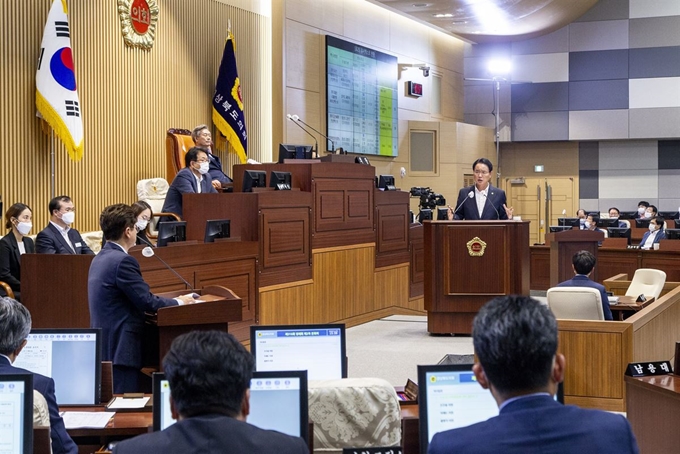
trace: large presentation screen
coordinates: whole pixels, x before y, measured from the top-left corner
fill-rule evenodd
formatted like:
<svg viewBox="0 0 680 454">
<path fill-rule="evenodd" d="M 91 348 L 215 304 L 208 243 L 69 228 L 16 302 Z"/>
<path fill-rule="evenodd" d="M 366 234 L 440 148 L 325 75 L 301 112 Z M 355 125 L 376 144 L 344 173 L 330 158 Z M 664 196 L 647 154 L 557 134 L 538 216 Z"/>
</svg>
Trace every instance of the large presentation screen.
<svg viewBox="0 0 680 454">
<path fill-rule="evenodd" d="M 327 135 L 334 141 L 336 147 L 342 147 L 346 152 L 388 156 L 398 156 L 397 112 L 398 63 L 396 57 L 353 43 L 326 35 L 326 44 Z"/>
</svg>

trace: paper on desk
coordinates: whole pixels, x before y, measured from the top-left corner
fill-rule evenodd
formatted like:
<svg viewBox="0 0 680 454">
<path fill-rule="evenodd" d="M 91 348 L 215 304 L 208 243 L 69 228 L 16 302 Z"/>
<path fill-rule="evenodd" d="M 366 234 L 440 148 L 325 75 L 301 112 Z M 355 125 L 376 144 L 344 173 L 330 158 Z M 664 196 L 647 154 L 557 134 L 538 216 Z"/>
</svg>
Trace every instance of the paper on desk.
<svg viewBox="0 0 680 454">
<path fill-rule="evenodd" d="M 104 428 L 115 414 L 115 412 L 86 412 L 68 411 L 62 413 L 62 415 L 66 429 L 87 428 Z"/>
<path fill-rule="evenodd" d="M 116 397 L 108 406 L 107 404 L 107 409 L 137 409 L 145 407 L 150 398 L 151 397 L 134 398 L 130 398 Z"/>
</svg>

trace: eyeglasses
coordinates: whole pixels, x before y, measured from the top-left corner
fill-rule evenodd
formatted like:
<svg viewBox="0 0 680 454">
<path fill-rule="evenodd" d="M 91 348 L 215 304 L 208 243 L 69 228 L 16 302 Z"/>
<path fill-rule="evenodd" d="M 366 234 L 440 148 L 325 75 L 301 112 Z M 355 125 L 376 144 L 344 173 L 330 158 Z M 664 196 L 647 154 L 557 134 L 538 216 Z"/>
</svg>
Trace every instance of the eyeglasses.
<svg viewBox="0 0 680 454">
<path fill-rule="evenodd" d="M 474 171 L 474 174 L 477 175 L 485 176 L 490 174 L 489 172 L 483 171 Z"/>
</svg>

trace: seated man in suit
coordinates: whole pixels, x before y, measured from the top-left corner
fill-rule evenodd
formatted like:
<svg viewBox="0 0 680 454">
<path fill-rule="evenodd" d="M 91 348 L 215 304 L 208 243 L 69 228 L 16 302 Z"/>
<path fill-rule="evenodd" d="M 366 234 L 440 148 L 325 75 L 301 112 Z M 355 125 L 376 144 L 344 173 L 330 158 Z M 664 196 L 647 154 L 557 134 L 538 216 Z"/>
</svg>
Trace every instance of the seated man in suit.
<svg viewBox="0 0 680 454">
<path fill-rule="evenodd" d="M 572 279 L 559 283 L 557 287 L 587 287 L 594 288 L 600 291 L 604 317 L 605 320 L 614 320 L 609 305 L 608 297 L 604 286 L 596 282 L 592 281 L 589 277 L 596 263 L 596 259 L 594 255 L 587 251 L 583 250 L 576 252 L 572 258 L 572 266 L 576 275 Z"/>
<path fill-rule="evenodd" d="M 500 415 L 476 424 L 435 434 L 428 450 L 428 454 L 461 453 L 500 453 L 507 454 L 544 453 L 579 454 L 583 453 L 616 454 L 637 453 L 638 447 L 629 423 L 623 416 L 598 410 L 589 410 L 559 403 L 553 399 L 559 383 L 564 380 L 566 361 L 564 355 L 557 353 L 558 339 L 557 321 L 548 307 L 527 296 L 511 295 L 496 298 L 482 307 L 473 322 L 473 342 L 478 361 L 472 369 L 481 387 L 490 390 L 500 409 Z"/>
<path fill-rule="evenodd" d="M 222 164 L 219 157 L 212 153 L 212 146 L 213 144 L 209 127 L 205 123 L 194 128 L 191 135 L 196 146 L 206 149 L 209 157 L 209 174 L 212 180 L 212 184 L 218 192 L 220 191 L 223 183 L 231 183 L 232 179 L 223 172 L 222 168 Z"/>
<path fill-rule="evenodd" d="M 137 233 L 136 226 L 137 220 L 132 207 L 122 204 L 106 207 L 100 217 L 100 223 L 106 243 L 98 255 L 91 262 L 88 278 L 88 289 L 90 320 L 91 328 L 102 328 L 102 361 L 113 361 L 113 392 L 119 393 L 144 391 L 151 386 L 145 386 L 145 377 L 140 371 L 143 365 L 142 342 L 145 324 L 144 312 L 155 312 L 162 307 L 193 303 L 194 299 L 192 295 L 186 295 L 173 299 L 160 297 L 151 293 L 148 284 L 143 280 L 137 259 L 127 254 L 128 250 L 136 244 Z"/>
<path fill-rule="evenodd" d="M 651 219 L 657 216 L 658 214 L 658 210 L 656 206 L 650 204 L 646 209 L 644 214 L 643 215 L 643 219 Z"/>
<path fill-rule="evenodd" d="M 29 371 L 12 366 L 12 364 L 25 346 L 27 337 L 31 329 L 32 320 L 29 311 L 20 303 L 13 299 L 5 297 L 0 299 L 0 374 L 7 374 L 30 373 Z M 59 413 L 59 408 L 56 400 L 54 379 L 38 374 L 33 374 L 33 387 L 46 399 L 49 412 L 50 430 L 53 454 L 78 454 L 78 448 L 66 431 L 63 420 Z"/>
<path fill-rule="evenodd" d="M 161 212 L 174 213 L 182 218 L 182 194 L 189 193 L 217 193 L 209 178 L 209 162 L 208 153 L 205 149 L 198 147 L 194 147 L 189 150 L 185 156 L 185 163 L 186 167 L 180 170 L 175 177 L 168 190 L 164 204 Z"/>
<path fill-rule="evenodd" d="M 287 435 L 274 431 L 261 429 L 245 422 L 249 413 L 250 383 L 254 369 L 254 357 L 229 333 L 218 331 L 193 331 L 175 338 L 163 362 L 163 367 L 170 386 L 170 404 L 172 415 L 178 422 L 162 431 L 143 435 L 117 443 L 113 452 L 118 454 L 151 452 L 168 453 L 194 453 L 303 454 L 310 453 L 306 443 L 300 438 Z"/>
<path fill-rule="evenodd" d="M 619 219 L 620 215 L 620 213 L 619 209 L 615 207 L 611 207 L 608 211 L 610 220 L 611 219 L 617 219 L 618 223 L 617 227 L 620 228 L 627 228 L 628 224 Z"/>
<path fill-rule="evenodd" d="M 448 216 L 449 220 L 455 219 L 460 220 L 464 219 L 471 220 L 505 220 L 513 218 L 513 208 L 506 206 L 506 196 L 504 191 L 491 185 L 493 165 L 487 158 L 479 158 L 473 163 L 472 167 L 475 178 L 475 185 L 460 189 L 458 197 L 455 212 L 449 205 Z"/>
<path fill-rule="evenodd" d="M 650 205 L 649 202 L 645 201 L 640 201 L 638 204 L 637 214 L 636 219 L 644 219 L 645 217 L 645 213 L 647 209 Z"/>
<path fill-rule="evenodd" d="M 663 217 L 659 216 L 654 216 L 656 217 L 651 218 L 649 225 L 649 231 L 644 234 L 639 246 L 642 249 L 648 250 L 652 248 L 654 244 L 658 244 L 661 239 L 665 239 L 665 232 L 663 226 L 665 221 Z"/>
<path fill-rule="evenodd" d="M 88 254 L 93 255 L 94 253 L 87 245 L 78 231 L 70 227 L 75 218 L 75 207 L 70 197 L 63 195 L 54 198 L 49 202 L 50 222 L 36 237 L 36 252 L 50 254 Z"/>
</svg>

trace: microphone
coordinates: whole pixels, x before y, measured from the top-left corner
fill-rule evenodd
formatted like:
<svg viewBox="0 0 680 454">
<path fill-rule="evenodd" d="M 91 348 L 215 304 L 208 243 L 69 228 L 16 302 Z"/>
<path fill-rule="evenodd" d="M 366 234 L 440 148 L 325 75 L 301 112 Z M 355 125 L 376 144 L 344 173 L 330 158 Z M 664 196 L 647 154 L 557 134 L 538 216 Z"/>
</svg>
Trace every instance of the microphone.
<svg viewBox="0 0 680 454">
<path fill-rule="evenodd" d="M 139 240 L 148 246 L 149 247 L 154 248 L 157 247 L 145 239 L 139 236 L 137 236 L 138 241 Z"/>
<path fill-rule="evenodd" d="M 142 255 L 147 258 L 152 256 L 156 258 L 169 270 L 173 273 L 195 294 L 195 290 L 191 284 L 187 281 L 169 265 L 161 258 L 155 254 L 153 249 L 149 246 L 143 248 Z"/>
<path fill-rule="evenodd" d="M 295 115 L 287 114 L 287 118 L 293 122 L 295 124 L 301 129 L 313 138 L 315 142 L 315 145 L 314 156 L 318 156 L 318 142 L 315 136 L 312 134 L 306 129 L 298 123 L 296 119 L 297 115 Z"/>
<path fill-rule="evenodd" d="M 298 121 L 323 137 L 327 139 L 331 144 L 331 148 L 330 152 L 333 153 L 335 152 L 334 141 L 327 136 L 317 130 L 310 125 L 306 123 L 301 119 L 300 120 L 299 116 L 294 114 L 293 116 L 292 114 L 292 119 L 297 122 L 299 122 Z"/>
<path fill-rule="evenodd" d="M 497 215 L 497 219 L 500 220 L 500 216 L 499 212 L 491 201 L 489 197 L 486 194 L 482 193 L 489 202 L 492 207 L 496 213 Z M 493 195 L 493 193 L 489 194 L 492 195 Z"/>
<path fill-rule="evenodd" d="M 466 198 L 462 201 L 454 211 L 453 214 L 455 219 L 455 216 L 457 212 L 463 205 L 466 201 L 468 199 L 474 198 L 474 193 L 473 191 L 469 191 Z"/>
</svg>

